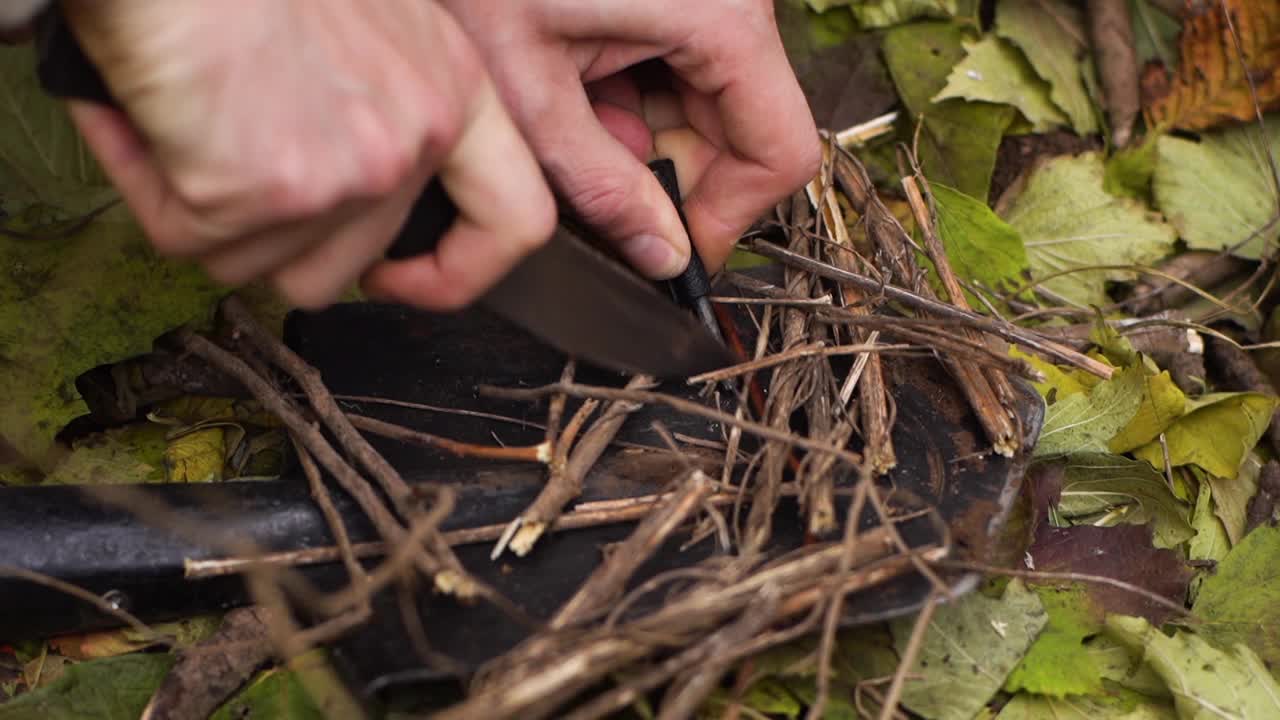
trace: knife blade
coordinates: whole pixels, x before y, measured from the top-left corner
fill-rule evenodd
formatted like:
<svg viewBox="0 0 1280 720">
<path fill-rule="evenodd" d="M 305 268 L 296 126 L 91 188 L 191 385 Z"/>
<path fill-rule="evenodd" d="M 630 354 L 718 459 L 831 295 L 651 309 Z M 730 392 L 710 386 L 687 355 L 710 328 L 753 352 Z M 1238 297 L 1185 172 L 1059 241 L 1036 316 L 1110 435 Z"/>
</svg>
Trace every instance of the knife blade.
<svg viewBox="0 0 1280 720">
<path fill-rule="evenodd" d="M 563 216 L 551 240 L 523 260 L 478 301 L 482 305 L 571 356 L 613 370 L 651 375 L 663 379 L 690 376 L 732 363 L 735 358 L 712 331 L 645 280 L 589 243 L 581 226 Z M 38 74 L 45 91 L 58 97 L 78 99 L 118 107 L 97 70 L 87 57 L 57 9 L 43 16 L 37 26 Z M 390 259 L 402 259 L 431 252 L 457 216 L 457 209 L 438 179 L 433 179 L 422 193 L 388 253 Z M 700 270 L 701 264 L 691 264 L 691 270 Z"/>
<path fill-rule="evenodd" d="M 586 231 L 570 217 L 564 216 L 548 243 L 529 255 L 480 298 L 480 304 L 570 355 L 607 368 L 663 378 L 687 377 L 735 362 L 725 345 L 691 314 L 619 262 L 600 250 L 600 242 L 586 239 Z M 430 252 L 456 217 L 457 210 L 438 180 L 430 181 L 387 254 L 390 259 L 402 259 Z"/>
</svg>

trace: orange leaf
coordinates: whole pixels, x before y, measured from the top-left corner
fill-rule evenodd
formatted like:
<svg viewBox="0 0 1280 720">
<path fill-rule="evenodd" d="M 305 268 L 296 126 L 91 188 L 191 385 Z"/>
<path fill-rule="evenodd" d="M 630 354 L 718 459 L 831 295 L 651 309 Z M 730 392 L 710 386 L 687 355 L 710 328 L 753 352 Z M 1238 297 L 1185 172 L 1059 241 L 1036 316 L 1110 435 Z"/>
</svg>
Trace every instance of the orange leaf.
<svg viewBox="0 0 1280 720">
<path fill-rule="evenodd" d="M 1152 124 L 1187 130 L 1203 130 L 1220 124 L 1254 120 L 1256 109 L 1247 79 L 1252 78 L 1257 91 L 1258 101 L 1264 111 L 1280 107 L 1280 0 L 1211 0 L 1212 9 L 1185 21 L 1180 38 L 1181 55 L 1177 72 L 1169 79 L 1157 68 L 1148 68 L 1142 79 L 1144 102 Z M 1229 11 L 1238 39 L 1238 46 L 1223 10 Z"/>
</svg>

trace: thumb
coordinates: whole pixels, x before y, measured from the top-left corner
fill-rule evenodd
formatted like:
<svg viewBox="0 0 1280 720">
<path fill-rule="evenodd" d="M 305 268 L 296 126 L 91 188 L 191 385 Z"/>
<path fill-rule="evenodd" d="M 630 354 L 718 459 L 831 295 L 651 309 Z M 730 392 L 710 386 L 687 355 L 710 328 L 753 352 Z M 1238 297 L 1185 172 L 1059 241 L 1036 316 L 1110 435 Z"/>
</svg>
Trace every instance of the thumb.
<svg viewBox="0 0 1280 720">
<path fill-rule="evenodd" d="M 537 117 L 519 118 L 531 145 L 544 166 L 551 182 L 580 218 L 616 247 L 622 256 L 642 274 L 654 280 L 668 279 L 681 273 L 689 262 L 690 242 L 672 202 L 650 170 L 620 141 L 603 126 L 584 94 L 566 93 L 572 97 L 556 98 L 540 109 Z"/>
</svg>

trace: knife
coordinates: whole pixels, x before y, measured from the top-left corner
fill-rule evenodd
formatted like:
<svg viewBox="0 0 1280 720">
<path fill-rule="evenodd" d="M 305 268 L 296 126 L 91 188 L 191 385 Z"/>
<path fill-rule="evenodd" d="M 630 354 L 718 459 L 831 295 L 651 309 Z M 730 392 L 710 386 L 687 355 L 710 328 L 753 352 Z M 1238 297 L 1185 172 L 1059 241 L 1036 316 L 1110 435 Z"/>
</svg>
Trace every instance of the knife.
<svg viewBox="0 0 1280 720">
<path fill-rule="evenodd" d="M 684 274 L 666 283 L 668 295 L 598 248 L 604 246 L 583 225 L 564 212 L 551 240 L 520 262 L 479 300 L 479 304 L 571 356 L 608 369 L 655 376 L 663 379 L 685 377 L 729 365 L 735 360 L 720 337 L 708 300 L 709 282 L 695 251 Z M 48 94 L 119 107 L 58 10 L 46 13 L 37 24 L 38 76 Z M 457 209 L 437 177 L 430 180 L 386 256 L 391 259 L 403 259 L 432 252 L 457 217 Z M 674 168 L 665 160 L 651 166 L 680 210 Z"/>
</svg>

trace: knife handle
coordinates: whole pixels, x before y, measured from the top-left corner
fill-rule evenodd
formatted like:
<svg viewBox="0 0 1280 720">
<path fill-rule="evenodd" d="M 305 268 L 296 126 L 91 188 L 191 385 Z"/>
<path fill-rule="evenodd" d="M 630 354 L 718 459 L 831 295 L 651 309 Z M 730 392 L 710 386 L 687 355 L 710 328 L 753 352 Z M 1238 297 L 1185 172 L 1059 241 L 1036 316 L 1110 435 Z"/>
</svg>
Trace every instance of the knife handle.
<svg viewBox="0 0 1280 720">
<path fill-rule="evenodd" d="M 98 70 L 88 58 L 78 40 L 60 13 L 56 9 L 41 16 L 36 25 L 37 63 L 37 77 L 44 91 L 54 97 L 90 102 L 122 110 Z M 457 218 L 457 208 L 437 177 L 433 177 L 415 203 L 408 217 L 386 255 L 390 259 L 403 259 L 432 252 Z"/>
<path fill-rule="evenodd" d="M 711 285 L 704 265 L 690 236 L 690 259 L 684 271 L 676 277 L 664 283 L 673 301 L 694 313 L 702 324 L 714 337 L 723 342 L 723 336 L 709 299 Z M 688 234 L 689 226 L 682 208 L 682 199 L 674 160 L 663 158 L 652 161 L 648 165 L 673 203 L 682 224 Z"/>
</svg>

